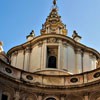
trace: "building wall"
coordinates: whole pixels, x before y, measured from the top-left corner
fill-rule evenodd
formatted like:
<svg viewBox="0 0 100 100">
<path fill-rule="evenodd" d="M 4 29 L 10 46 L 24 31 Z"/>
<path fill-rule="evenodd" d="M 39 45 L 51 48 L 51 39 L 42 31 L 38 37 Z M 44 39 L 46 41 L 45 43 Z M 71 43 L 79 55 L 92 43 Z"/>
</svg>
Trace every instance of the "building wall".
<svg viewBox="0 0 100 100">
<path fill-rule="evenodd" d="M 68 47 L 68 71 L 72 73 L 75 73 L 75 69 L 76 71 L 75 66 L 75 53 L 73 47 L 69 46 Z"/>
<path fill-rule="evenodd" d="M 57 57 L 57 69 L 64 70 L 68 71 L 75 74 L 96 69 L 96 64 L 97 60 L 95 55 L 87 51 L 82 51 L 81 48 L 75 48 L 72 44 L 65 42 L 67 41 L 62 41 L 61 39 L 57 40 L 56 38 L 49 38 L 41 41 L 39 41 L 33 45 L 32 46 L 31 48 L 26 47 L 24 50 L 20 50 L 16 51 L 13 53 L 12 52 L 11 59 L 11 65 L 16 67 L 17 68 L 22 69 L 26 71 L 34 72 L 36 70 L 46 69 L 47 67 L 48 60 L 47 55 L 47 48 L 50 46 L 55 48 L 56 46 L 57 53 L 58 53 L 56 57 Z"/>
<path fill-rule="evenodd" d="M 32 73 L 20 70 L 16 68 L 12 67 L 8 64 L 4 63 L 1 59 L 0 61 L 0 100 L 2 100 L 2 94 L 7 96 L 9 98 L 6 100 L 44 100 L 48 99 L 53 98 L 56 100 L 99 100 L 100 98 L 100 84 L 99 86 L 100 80 L 100 68 L 97 69 L 86 73 L 84 73 L 73 75 L 69 75 L 66 71 L 56 70 L 43 70 Z"/>
<path fill-rule="evenodd" d="M 13 52 L 11 55 L 11 65 L 16 67 L 17 54 L 18 53 Z"/>
<path fill-rule="evenodd" d="M 39 70 L 41 67 L 41 61 L 42 57 L 41 59 L 42 48 L 38 46 L 36 46 L 32 48 L 30 59 L 30 64 L 29 68 L 30 66 L 29 71 L 32 72 L 36 70 Z"/>
<path fill-rule="evenodd" d="M 23 69 L 23 65 L 24 57 L 24 51 L 23 50 L 19 50 L 16 58 L 16 67 L 20 69 Z"/>
<path fill-rule="evenodd" d="M 99 91 L 100 86 L 98 84 L 98 90 L 95 84 L 94 87 L 96 88 L 88 87 L 83 86 L 85 87 L 83 88 L 81 88 L 80 90 L 76 90 L 74 87 L 72 91 L 70 90 L 56 89 L 52 88 L 48 89 L 44 87 L 45 88 L 39 88 L 38 86 L 38 90 L 35 86 L 30 88 L 29 86 L 22 84 L 24 85 L 21 85 L 18 89 L 18 85 L 17 85 L 15 81 L 15 83 L 11 81 L 8 79 L 4 80 L 6 79 L 1 79 L 0 77 L 0 100 L 2 100 L 2 96 L 5 95 L 9 98 L 6 100 L 52 100 L 48 98 L 53 98 L 53 100 L 100 100 L 100 89 Z M 2 82 L 5 82 L 3 85 Z M 85 91 L 84 89 L 85 88 Z"/>
<path fill-rule="evenodd" d="M 63 69 L 68 70 L 68 48 L 69 47 L 65 46 L 63 48 Z"/>
</svg>

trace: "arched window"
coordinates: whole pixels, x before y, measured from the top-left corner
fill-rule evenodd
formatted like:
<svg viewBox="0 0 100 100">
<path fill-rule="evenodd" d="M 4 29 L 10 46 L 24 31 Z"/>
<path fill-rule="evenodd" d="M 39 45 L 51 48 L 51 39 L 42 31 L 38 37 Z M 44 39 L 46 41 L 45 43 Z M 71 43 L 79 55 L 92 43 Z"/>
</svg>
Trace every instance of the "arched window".
<svg viewBox="0 0 100 100">
<path fill-rule="evenodd" d="M 51 98 L 47 98 L 46 100 L 57 100 L 55 98 L 49 97 Z"/>
<path fill-rule="evenodd" d="M 54 56 L 50 56 L 48 60 L 48 68 L 56 68 L 56 57 Z"/>
</svg>

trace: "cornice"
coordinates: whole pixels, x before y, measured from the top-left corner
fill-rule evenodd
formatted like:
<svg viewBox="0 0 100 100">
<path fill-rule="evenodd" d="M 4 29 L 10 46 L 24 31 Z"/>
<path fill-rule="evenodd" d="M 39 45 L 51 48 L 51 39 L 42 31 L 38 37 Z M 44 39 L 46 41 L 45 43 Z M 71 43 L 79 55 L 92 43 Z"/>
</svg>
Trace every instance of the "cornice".
<svg viewBox="0 0 100 100">
<path fill-rule="evenodd" d="M 36 37 L 32 40 L 18 46 L 16 46 L 10 49 L 7 53 L 7 55 L 11 55 L 11 53 L 15 52 L 13 51 L 24 50 L 27 46 L 30 47 L 34 45 L 40 41 L 42 41 L 46 39 L 51 38 L 61 39 L 63 41 L 68 41 L 66 42 L 70 44 L 74 46 L 72 47 L 83 49 L 81 50 L 86 51 L 94 53 L 97 57 L 98 58 L 100 58 L 100 53 L 94 49 L 86 46 L 82 44 L 77 42 L 71 38 L 70 37 L 59 34 L 55 34 L 51 33 L 52 34 L 47 34 L 41 35 Z"/>
<path fill-rule="evenodd" d="M 0 75 L 2 79 L 5 79 L 13 82 L 17 82 L 19 84 L 23 84 L 27 86 L 32 86 L 32 87 L 36 86 L 34 87 L 53 89 L 77 89 L 84 88 L 88 87 L 95 86 L 95 87 L 100 85 L 100 68 L 87 72 L 82 73 L 73 75 L 51 75 L 39 74 L 35 72 L 34 73 L 26 72 L 22 70 L 20 70 L 11 66 L 10 65 L 5 63 L 1 60 L 0 61 L 0 65 L 2 65 L 0 69 Z M 55 82 L 53 85 L 49 85 L 49 83 L 47 86 L 47 82 L 45 85 L 45 82 L 41 83 L 42 82 L 44 78 L 48 80 L 49 78 L 62 80 L 63 79 L 64 79 L 64 83 L 63 83 L 56 85 L 55 86 Z M 11 73 L 7 72 L 5 69 L 6 68 L 7 68 L 11 70 L 13 72 Z M 77 82 L 73 81 L 72 83 L 71 80 L 71 79 L 75 79 L 76 77 L 78 80 Z M 84 78 L 85 74 L 87 77 L 87 82 L 84 82 Z M 41 79 L 40 80 L 42 79 L 42 81 L 37 81 L 37 78 Z M 89 78 L 90 76 L 94 77 L 90 79 Z M 99 73 L 99 76 L 95 74 Z M 12 74 L 15 72 L 17 74 Z M 66 83 L 66 82 L 70 82 L 71 83 Z M 73 83 L 74 82 L 76 83 Z"/>
<path fill-rule="evenodd" d="M 48 89 L 50 90 L 48 91 L 52 93 L 56 91 L 57 92 L 59 93 L 68 91 L 69 95 L 71 92 L 76 93 L 76 91 L 77 89 L 77 92 L 81 92 L 85 93 L 85 91 L 88 92 L 94 91 L 94 86 L 95 88 L 95 90 L 99 90 L 100 88 L 100 80 L 90 83 L 86 84 L 79 85 L 75 85 L 71 86 L 72 85 L 68 86 L 61 86 L 47 85 L 40 85 L 32 84 L 28 82 L 23 81 L 19 81 L 4 74 L 0 72 L 0 77 L 1 75 L 0 80 L 0 84 L 4 85 L 4 86 L 8 85 L 6 86 L 10 86 L 16 89 L 17 88 L 21 89 L 19 90 L 24 89 L 22 90 L 26 89 L 25 90 L 27 89 L 30 90 L 30 89 L 36 91 L 34 92 L 38 91 L 37 92 L 40 90 L 45 93 L 46 92 L 47 93 Z M 4 82 L 5 80 L 5 84 Z M 54 91 L 52 91 L 53 89 Z"/>
</svg>

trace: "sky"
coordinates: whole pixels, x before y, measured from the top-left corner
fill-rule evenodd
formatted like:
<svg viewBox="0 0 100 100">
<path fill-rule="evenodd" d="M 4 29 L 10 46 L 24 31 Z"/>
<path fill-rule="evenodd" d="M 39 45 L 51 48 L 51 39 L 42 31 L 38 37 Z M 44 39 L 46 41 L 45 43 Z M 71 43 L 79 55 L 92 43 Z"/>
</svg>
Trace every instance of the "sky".
<svg viewBox="0 0 100 100">
<path fill-rule="evenodd" d="M 53 3 L 52 5 L 53 0 L 0 0 L 0 41 L 3 41 L 3 47 L 5 52 L 6 52 L 13 47 L 24 43 L 27 41 L 26 38 L 27 34 L 28 36 L 32 30 L 34 30 L 36 36 L 40 35 L 40 29 L 42 28 L 42 24 L 44 23 L 52 8 Z M 66 24 L 68 31 L 68 36 L 71 37 L 73 33 L 73 30 L 76 30 L 78 34 L 82 37 L 81 43 L 87 46 L 95 49 L 98 51 L 100 51 L 100 10 L 100 0 L 57 0 L 58 12 L 61 17 L 62 22 L 65 24 Z"/>
</svg>

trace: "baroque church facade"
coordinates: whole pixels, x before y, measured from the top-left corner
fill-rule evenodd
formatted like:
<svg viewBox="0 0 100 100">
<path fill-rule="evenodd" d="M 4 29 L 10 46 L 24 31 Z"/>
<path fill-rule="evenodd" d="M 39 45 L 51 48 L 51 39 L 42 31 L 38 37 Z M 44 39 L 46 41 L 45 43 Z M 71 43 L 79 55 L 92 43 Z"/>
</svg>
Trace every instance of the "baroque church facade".
<svg viewBox="0 0 100 100">
<path fill-rule="evenodd" d="M 68 32 L 66 26 L 61 20 L 61 16 L 59 16 L 57 7 L 56 0 L 54 0 L 53 3 L 53 7 L 47 18 L 45 22 L 42 26 L 41 32 L 40 30 L 41 35 L 36 37 L 33 30 L 27 37 L 27 42 L 12 48 L 5 54 L 2 47 L 2 42 L 0 42 L 0 100 L 100 100 L 100 53 L 94 49 L 86 46 L 84 44 L 80 43 L 81 38 L 76 31 L 73 31 L 73 33 L 72 37 L 68 37 L 67 34 Z"/>
</svg>

